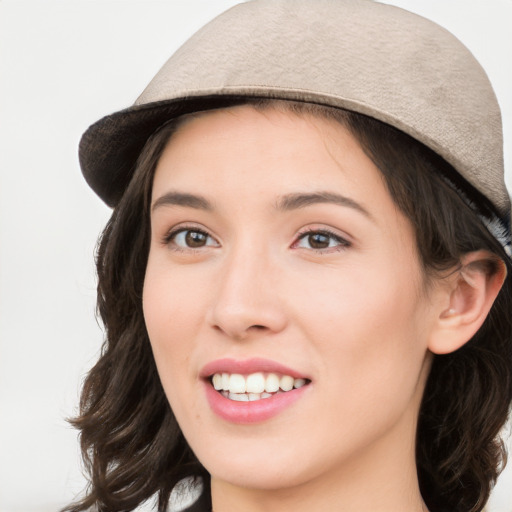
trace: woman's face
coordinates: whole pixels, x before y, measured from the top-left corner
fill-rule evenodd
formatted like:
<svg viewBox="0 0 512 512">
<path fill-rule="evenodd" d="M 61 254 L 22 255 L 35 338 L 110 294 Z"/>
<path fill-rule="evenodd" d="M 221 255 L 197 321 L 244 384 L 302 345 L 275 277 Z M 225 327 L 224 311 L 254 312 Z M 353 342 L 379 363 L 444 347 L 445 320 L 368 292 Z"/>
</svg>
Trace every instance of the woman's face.
<svg viewBox="0 0 512 512">
<path fill-rule="evenodd" d="M 394 464 L 414 461 L 414 434 L 420 399 L 428 369 L 427 342 L 436 319 L 435 290 L 427 293 L 411 225 L 393 203 L 381 175 L 354 138 L 341 124 L 321 118 L 242 106 L 205 113 L 185 122 L 171 139 L 157 166 L 152 193 L 152 238 L 144 288 L 144 316 L 164 390 L 188 443 L 215 480 L 262 489 L 289 487 L 332 476 L 353 475 L 386 460 L 386 472 Z"/>
</svg>

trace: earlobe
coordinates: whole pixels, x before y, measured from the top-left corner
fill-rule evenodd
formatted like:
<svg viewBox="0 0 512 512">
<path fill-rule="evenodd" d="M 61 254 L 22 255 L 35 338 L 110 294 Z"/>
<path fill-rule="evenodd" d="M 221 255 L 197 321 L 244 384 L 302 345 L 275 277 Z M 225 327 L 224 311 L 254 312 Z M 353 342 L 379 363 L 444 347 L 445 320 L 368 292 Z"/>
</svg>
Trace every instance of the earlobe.
<svg viewBox="0 0 512 512">
<path fill-rule="evenodd" d="M 453 352 L 460 348 L 472 338 L 480 328 L 484 322 L 502 286 L 507 274 L 505 263 L 490 252 L 481 250 L 469 253 L 462 258 L 460 267 L 448 278 L 450 282 L 448 305 L 442 309 L 436 320 L 436 324 L 431 333 L 428 347 L 432 353 L 444 354 Z"/>
</svg>

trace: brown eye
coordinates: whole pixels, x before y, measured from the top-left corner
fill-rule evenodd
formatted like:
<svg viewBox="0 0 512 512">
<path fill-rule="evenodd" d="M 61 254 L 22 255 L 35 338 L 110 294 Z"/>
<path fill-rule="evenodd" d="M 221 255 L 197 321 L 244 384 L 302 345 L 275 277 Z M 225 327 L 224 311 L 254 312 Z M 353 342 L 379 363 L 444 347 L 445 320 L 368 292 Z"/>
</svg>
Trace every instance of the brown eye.
<svg viewBox="0 0 512 512">
<path fill-rule="evenodd" d="M 329 247 L 331 239 L 331 237 L 325 234 L 321 233 L 313 233 L 308 235 L 308 242 L 311 248 L 318 249 L 324 249 Z"/>
<path fill-rule="evenodd" d="M 294 245 L 294 247 L 319 251 L 331 250 L 341 250 L 350 247 L 350 242 L 338 235 L 328 231 L 321 230 L 317 231 L 309 231 L 302 234 Z"/>
<path fill-rule="evenodd" d="M 182 228 L 172 233 L 166 238 L 165 243 L 180 249 L 198 249 L 210 246 L 218 246 L 217 241 L 207 233 L 201 230 L 195 229 L 184 229 Z"/>
<path fill-rule="evenodd" d="M 185 242 L 187 246 L 193 248 L 202 247 L 206 245 L 208 237 L 205 233 L 197 231 L 189 231 L 191 230 L 185 232 Z"/>
</svg>

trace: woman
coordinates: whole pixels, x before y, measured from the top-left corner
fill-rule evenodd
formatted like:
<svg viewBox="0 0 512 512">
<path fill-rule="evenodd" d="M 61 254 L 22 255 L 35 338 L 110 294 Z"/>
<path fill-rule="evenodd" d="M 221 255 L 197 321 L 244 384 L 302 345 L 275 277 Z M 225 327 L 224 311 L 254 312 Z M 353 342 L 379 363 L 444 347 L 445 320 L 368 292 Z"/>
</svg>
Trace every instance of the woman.
<svg viewBox="0 0 512 512">
<path fill-rule="evenodd" d="M 201 30 L 169 60 L 132 108 L 102 119 L 85 133 L 80 146 L 81 166 L 90 185 L 114 210 L 98 249 L 98 305 L 107 335 L 102 355 L 84 383 L 80 416 L 76 421 L 91 479 L 88 495 L 67 510 L 129 510 L 158 493 L 158 508 L 165 511 L 172 489 L 186 476 L 202 477 L 203 493 L 191 510 L 333 510 L 482 511 L 504 456 L 498 436 L 512 401 L 509 198 L 503 183 L 500 112 L 487 77 L 467 49 L 441 27 L 401 9 L 363 0 L 257 0 L 232 8 Z"/>
</svg>

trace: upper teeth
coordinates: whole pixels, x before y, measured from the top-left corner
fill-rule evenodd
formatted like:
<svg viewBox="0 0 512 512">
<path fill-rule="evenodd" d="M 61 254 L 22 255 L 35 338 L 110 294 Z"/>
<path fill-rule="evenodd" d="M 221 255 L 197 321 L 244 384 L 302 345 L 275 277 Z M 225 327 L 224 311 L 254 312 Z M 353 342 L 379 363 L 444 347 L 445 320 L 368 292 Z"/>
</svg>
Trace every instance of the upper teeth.
<svg viewBox="0 0 512 512">
<path fill-rule="evenodd" d="M 258 372 L 245 376 L 240 374 L 218 373 L 214 374 L 212 380 L 214 388 L 219 391 L 223 390 L 232 393 L 272 393 L 276 392 L 280 389 L 283 391 L 287 391 L 304 386 L 307 380 L 300 378 L 296 378 L 286 375 L 280 376 L 274 373 L 265 374 Z"/>
</svg>

